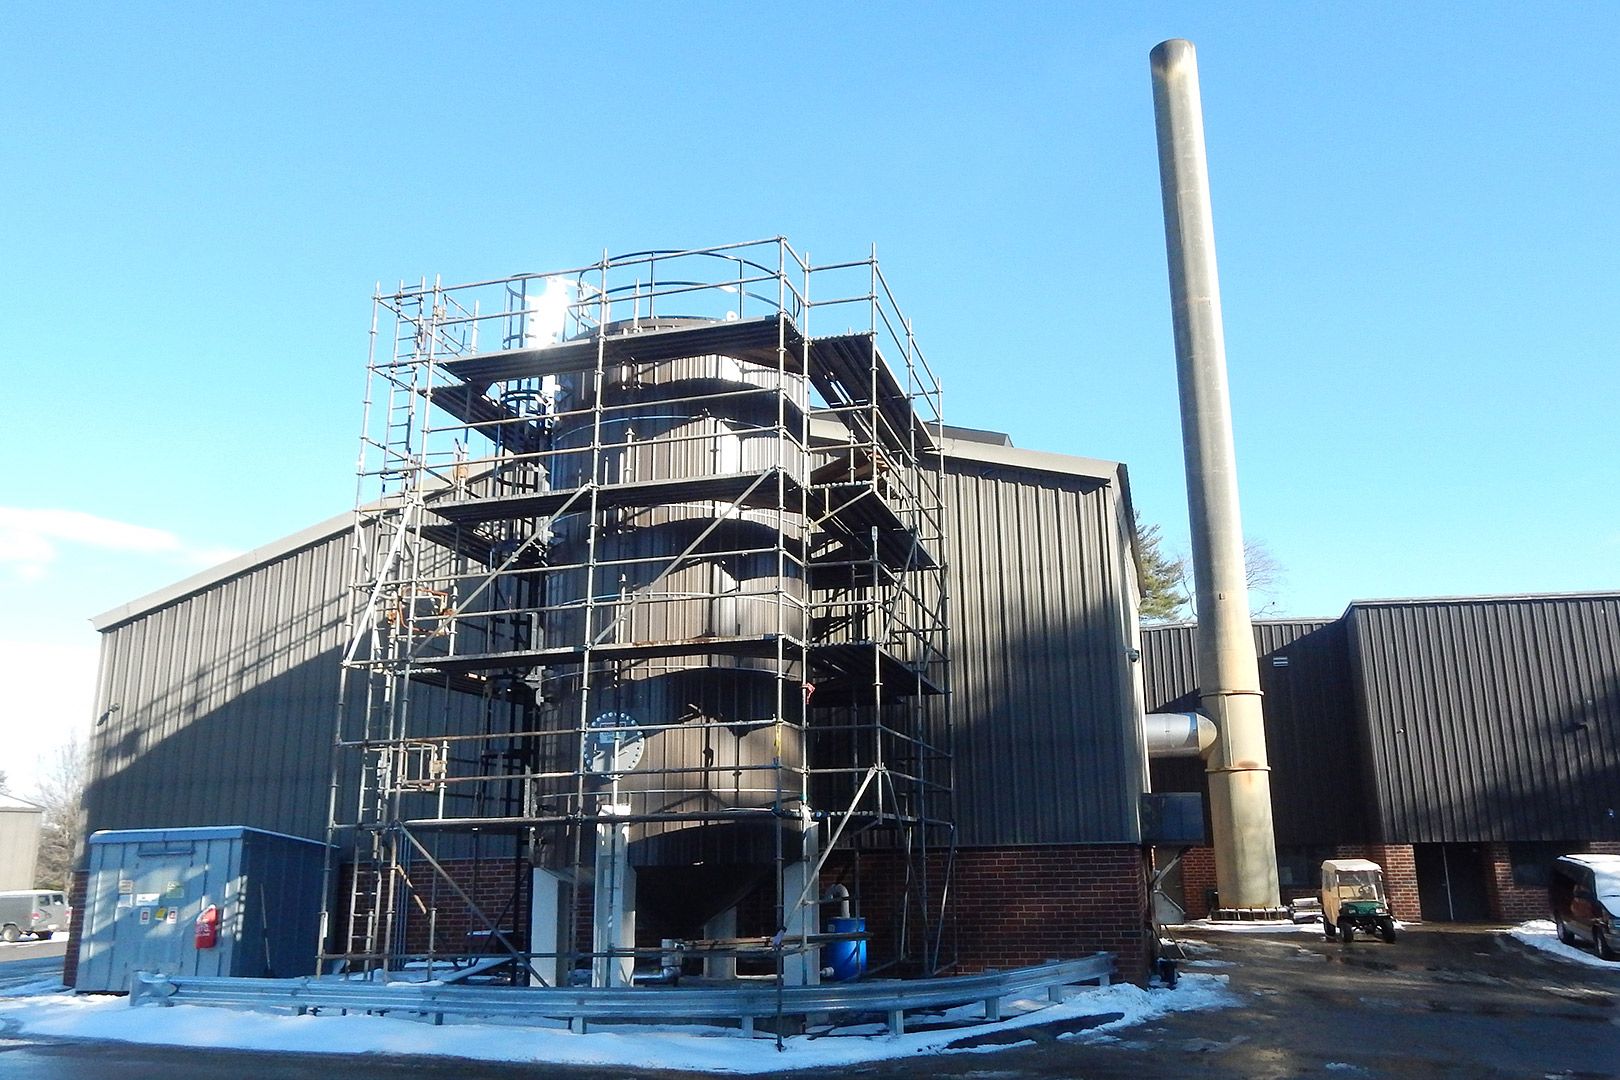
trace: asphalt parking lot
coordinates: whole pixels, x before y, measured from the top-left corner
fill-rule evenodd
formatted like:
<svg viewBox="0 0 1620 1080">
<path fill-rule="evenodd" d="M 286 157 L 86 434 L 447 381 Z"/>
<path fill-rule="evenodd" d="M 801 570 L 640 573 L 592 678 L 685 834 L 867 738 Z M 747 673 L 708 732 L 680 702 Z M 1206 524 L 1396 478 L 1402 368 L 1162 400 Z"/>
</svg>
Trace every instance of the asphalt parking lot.
<svg viewBox="0 0 1620 1080">
<path fill-rule="evenodd" d="M 1035 1042 L 991 1053 L 931 1056 L 847 1069 L 840 1074 L 875 1078 L 958 1077 L 991 1080 L 1034 1078 L 1256 1078 L 1283 1078 L 1432 1077 L 1480 1080 L 1529 1077 L 1586 1080 L 1620 1077 L 1620 963 L 1611 971 L 1552 958 L 1484 928 L 1413 928 L 1394 946 L 1363 939 L 1348 947 L 1313 933 L 1234 933 L 1202 929 L 1186 934 L 1193 972 L 1226 975 L 1240 1004 L 1233 1008 L 1175 1014 L 1120 1032 L 1113 1042 L 1086 1042 L 1041 1029 L 1020 1033 Z M 341 1075 L 347 1080 L 465 1080 L 469 1077 L 604 1080 L 610 1077 L 691 1075 L 623 1070 L 503 1066 L 451 1061 L 260 1054 L 34 1040 L 0 1032 L 0 1076 L 37 1079 L 150 1077 L 179 1080 L 245 1076 L 273 1080 Z"/>
<path fill-rule="evenodd" d="M 1375 1077 L 1485 1080 L 1553 1077 L 1586 1080 L 1620 1077 L 1620 963 L 1611 971 L 1583 966 L 1540 954 L 1496 931 L 1439 926 L 1409 929 L 1395 945 L 1364 938 L 1349 947 L 1315 933 L 1254 934 L 1199 929 L 1185 934 L 1198 965 L 1187 970 L 1226 974 L 1243 1004 L 1231 1009 L 1181 1013 L 1120 1032 L 1120 1042 L 1101 1045 L 1056 1041 L 969 1062 L 959 1057 L 936 1059 L 929 1068 L 891 1066 L 868 1071 L 873 1076 L 972 1076 L 982 1078 L 1240 1078 L 1244 1080 Z"/>
</svg>

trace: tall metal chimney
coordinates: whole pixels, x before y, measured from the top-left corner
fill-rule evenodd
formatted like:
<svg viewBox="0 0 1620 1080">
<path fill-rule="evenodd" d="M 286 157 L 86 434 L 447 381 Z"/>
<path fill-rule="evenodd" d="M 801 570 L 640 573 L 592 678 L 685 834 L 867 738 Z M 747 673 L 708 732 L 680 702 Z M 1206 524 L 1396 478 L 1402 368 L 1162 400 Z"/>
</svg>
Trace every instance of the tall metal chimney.
<svg viewBox="0 0 1620 1080">
<path fill-rule="evenodd" d="M 1197 662 L 1203 711 L 1213 720 L 1219 733 L 1207 760 L 1219 904 L 1222 909 L 1271 908 L 1279 905 L 1276 853 L 1257 665 L 1250 619 L 1201 104 L 1195 49 L 1187 40 L 1171 39 L 1152 49 L 1151 62 L 1177 364 L 1198 619 Z"/>
</svg>

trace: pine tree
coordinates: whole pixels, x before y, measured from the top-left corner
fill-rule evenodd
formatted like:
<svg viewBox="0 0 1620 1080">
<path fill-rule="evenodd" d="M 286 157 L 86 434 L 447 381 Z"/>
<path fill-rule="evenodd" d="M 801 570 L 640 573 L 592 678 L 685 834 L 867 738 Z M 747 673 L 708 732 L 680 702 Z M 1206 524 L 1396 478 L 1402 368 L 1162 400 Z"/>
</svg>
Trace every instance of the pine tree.
<svg viewBox="0 0 1620 1080">
<path fill-rule="evenodd" d="M 1187 617 L 1190 606 L 1188 588 L 1189 576 L 1183 557 L 1172 558 L 1162 550 L 1160 525 L 1145 526 L 1138 511 L 1134 518 L 1140 556 L 1141 586 L 1140 619 L 1149 622 L 1165 622 Z"/>
</svg>

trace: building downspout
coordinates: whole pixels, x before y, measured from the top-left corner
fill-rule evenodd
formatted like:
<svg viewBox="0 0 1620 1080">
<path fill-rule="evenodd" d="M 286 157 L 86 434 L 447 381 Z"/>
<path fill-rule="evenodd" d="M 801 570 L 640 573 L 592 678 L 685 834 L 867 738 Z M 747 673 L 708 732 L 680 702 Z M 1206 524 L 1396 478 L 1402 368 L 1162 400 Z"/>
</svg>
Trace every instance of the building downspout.
<svg viewBox="0 0 1620 1080">
<path fill-rule="evenodd" d="M 1220 908 L 1227 910 L 1279 907 L 1279 892 L 1269 779 L 1257 666 L 1250 619 L 1196 53 L 1190 41 L 1171 39 L 1152 49 L 1151 62 L 1177 364 L 1197 608 L 1197 663 L 1203 712 L 1214 722 L 1218 735 L 1206 759 Z"/>
</svg>

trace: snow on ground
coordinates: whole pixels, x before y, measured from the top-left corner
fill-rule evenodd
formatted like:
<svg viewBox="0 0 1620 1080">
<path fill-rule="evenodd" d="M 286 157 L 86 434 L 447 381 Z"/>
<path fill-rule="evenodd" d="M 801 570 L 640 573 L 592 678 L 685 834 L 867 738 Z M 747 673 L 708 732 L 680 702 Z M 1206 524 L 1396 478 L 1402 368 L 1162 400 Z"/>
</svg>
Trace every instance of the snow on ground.
<svg viewBox="0 0 1620 1080">
<path fill-rule="evenodd" d="M 218 1008 L 198 1006 L 130 1006 L 126 998 L 56 994 L 0 998 L 0 1019 L 5 1035 L 105 1040 L 147 1044 L 284 1052 L 442 1056 L 488 1061 L 632 1067 L 656 1061 L 661 1068 L 762 1075 L 796 1069 L 840 1067 L 891 1058 L 954 1052 L 950 1043 L 995 1032 L 1114 1014 L 1118 1019 L 1060 1037 L 1106 1042 L 1115 1040 L 1110 1032 L 1173 1012 L 1227 1007 L 1238 1003 L 1224 976 L 1186 974 L 1175 989 L 1147 990 L 1128 984 L 1080 990 L 1059 1006 L 1038 1001 L 1004 1002 L 1004 1011 L 1029 1010 L 996 1024 L 974 1024 L 889 1038 L 880 1025 L 861 1029 L 872 1034 L 786 1038 L 779 1053 L 772 1037 L 743 1039 L 734 1031 L 696 1026 L 601 1026 L 582 1036 L 565 1029 L 447 1021 L 438 1027 L 419 1021 L 373 1016 L 303 1016 L 237 1011 L 225 1018 Z M 958 1019 L 978 1015 L 974 1004 L 951 1011 Z"/>
<path fill-rule="evenodd" d="M 1602 960 L 1590 947 L 1568 946 L 1559 941 L 1555 924 L 1549 920 L 1531 920 L 1508 930 L 1510 936 L 1532 948 L 1546 952 L 1563 959 L 1590 966 L 1606 968 L 1610 970 L 1620 969 L 1620 963 Z"/>
<path fill-rule="evenodd" d="M 1204 919 L 1168 928 L 1174 931 L 1199 930 L 1216 930 L 1221 932 L 1286 934 L 1291 933 L 1307 933 L 1322 934 L 1322 926 L 1319 921 L 1296 923 L 1285 920 L 1257 921 L 1220 921 Z"/>
</svg>

